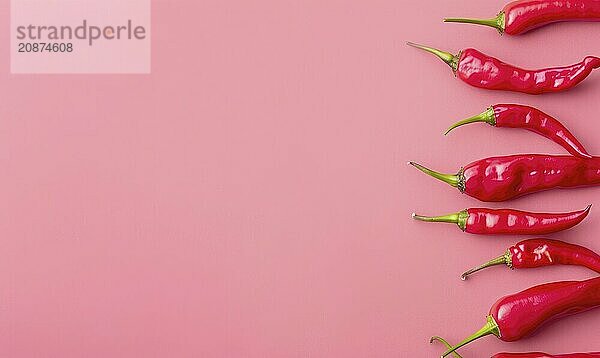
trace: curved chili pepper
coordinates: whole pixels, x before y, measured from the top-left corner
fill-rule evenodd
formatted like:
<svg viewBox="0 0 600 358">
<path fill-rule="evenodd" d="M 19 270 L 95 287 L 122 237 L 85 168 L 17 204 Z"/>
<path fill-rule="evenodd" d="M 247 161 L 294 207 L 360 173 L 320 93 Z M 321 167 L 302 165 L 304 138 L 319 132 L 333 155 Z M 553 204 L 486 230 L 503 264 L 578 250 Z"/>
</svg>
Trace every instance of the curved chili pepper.
<svg viewBox="0 0 600 358">
<path fill-rule="evenodd" d="M 504 254 L 481 265 L 465 272 L 461 275 L 461 279 L 465 280 L 469 275 L 485 268 L 497 265 L 505 265 L 512 269 L 533 268 L 555 265 L 576 265 L 586 267 L 596 272 L 600 273 L 600 255 L 585 247 L 557 240 L 547 239 L 528 239 L 520 242 L 508 248 Z"/>
<path fill-rule="evenodd" d="M 444 352 L 442 358 L 447 356 L 459 348 L 479 338 L 492 334 L 505 342 L 516 341 L 533 333 L 544 324 L 556 319 L 595 308 L 600 306 L 600 276 L 583 281 L 565 281 L 548 283 L 532 287 L 521 292 L 503 297 L 494 303 L 490 309 L 486 324 L 478 331 L 461 342 Z"/>
<path fill-rule="evenodd" d="M 515 35 L 524 33 L 528 31 L 554 22 L 571 21 L 600 21 L 600 2 L 597 0 L 519 0 L 507 4 L 504 8 L 495 18 L 489 19 L 447 18 L 443 22 L 469 23 L 493 27 L 497 29 L 500 33 L 506 33 L 510 35 Z"/>
<path fill-rule="evenodd" d="M 525 129 L 534 132 L 551 140 L 560 145 L 573 155 L 582 157 L 591 158 L 591 156 L 573 134 L 563 125 L 559 121 L 547 114 L 535 108 L 528 106 L 516 104 L 498 104 L 490 107 L 484 112 L 475 116 L 460 121 L 452 125 L 445 133 L 446 135 L 455 128 L 466 124 L 478 122 L 484 122 L 496 127 L 519 128 Z"/>
<path fill-rule="evenodd" d="M 512 199 L 523 195 L 556 188 L 569 188 L 600 185 L 600 157 L 594 157 L 590 159 L 579 158 L 571 156 L 559 156 L 531 154 L 487 158 L 473 162 L 460 169 L 457 174 L 443 174 L 429 169 L 413 162 L 408 162 L 425 173 L 452 186 L 457 188 L 463 193 L 482 201 L 496 202 Z"/>
<path fill-rule="evenodd" d="M 565 91 L 575 86 L 585 79 L 594 69 L 600 67 L 600 57 L 588 56 L 582 61 L 574 65 L 534 70 L 524 69 L 507 64 L 493 57 L 484 54 L 472 48 L 465 49 L 456 55 L 433 48 L 408 42 L 408 45 L 427 51 L 437 56 L 451 67 L 456 76 L 469 85 L 485 89 L 511 91 L 532 94 Z"/>
<path fill-rule="evenodd" d="M 546 353 L 538 352 L 531 352 L 527 353 L 498 353 L 490 358 L 587 358 L 600 357 L 600 352 L 590 353 L 574 353 L 555 355 L 551 355 Z M 440 337 L 435 336 L 430 339 L 430 343 L 437 341 L 441 342 L 447 349 L 451 349 L 453 347 L 447 341 Z M 456 351 L 451 354 L 456 358 L 462 358 Z"/>
<path fill-rule="evenodd" d="M 580 223 L 589 213 L 591 205 L 588 205 L 585 209 L 567 213 L 537 213 L 508 209 L 472 208 L 466 209 L 459 212 L 442 216 L 431 217 L 412 214 L 413 219 L 429 222 L 438 222 L 455 223 L 463 231 L 468 233 L 488 235 L 497 234 L 530 235 L 539 235 L 557 232 L 568 229 Z"/>
</svg>

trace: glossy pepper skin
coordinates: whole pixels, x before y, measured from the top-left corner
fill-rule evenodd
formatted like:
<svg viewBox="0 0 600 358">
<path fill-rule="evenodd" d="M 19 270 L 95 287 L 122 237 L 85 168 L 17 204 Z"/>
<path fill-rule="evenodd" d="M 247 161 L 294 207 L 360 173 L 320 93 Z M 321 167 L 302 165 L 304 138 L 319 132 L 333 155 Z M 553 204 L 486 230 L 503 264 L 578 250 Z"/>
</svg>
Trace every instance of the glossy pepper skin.
<svg viewBox="0 0 600 358">
<path fill-rule="evenodd" d="M 585 247 L 556 240 L 539 238 L 541 239 L 530 239 L 521 241 L 507 249 L 503 255 L 491 260 L 484 264 L 469 270 L 461 275 L 461 279 L 465 280 L 469 275 L 485 268 L 497 265 L 505 265 L 512 269 L 533 268 L 555 265 L 572 265 L 583 266 L 600 274 L 600 255 Z"/>
<path fill-rule="evenodd" d="M 517 104 L 497 104 L 490 107 L 484 112 L 477 115 L 460 121 L 454 124 L 447 130 L 446 134 L 455 128 L 469 123 L 482 122 L 487 123 L 495 127 L 514 128 L 519 128 L 531 131 L 551 140 L 565 148 L 571 155 L 588 158 L 592 157 L 575 136 L 562 124 L 556 119 L 538 109 L 529 106 Z"/>
<path fill-rule="evenodd" d="M 486 324 L 478 331 L 466 339 L 446 351 L 441 357 L 446 357 L 459 348 L 481 337 L 492 334 L 506 342 L 515 341 L 530 335 L 543 325 L 557 319 L 589 310 L 600 306 L 600 277 L 580 281 L 565 281 L 548 283 L 532 287 L 521 292 L 503 297 L 494 303 L 490 309 Z"/>
<path fill-rule="evenodd" d="M 499 14 L 495 18 L 485 19 L 445 18 L 445 22 L 469 23 L 488 26 L 496 28 L 501 33 L 505 33 L 509 35 L 517 35 L 551 23 L 567 21 L 600 21 L 600 1 L 596 0 L 519 0 L 507 4 Z"/>
<path fill-rule="evenodd" d="M 442 216 L 430 217 L 419 215 L 413 213 L 412 217 L 417 220 L 429 222 L 444 222 L 457 224 L 460 229 L 467 233 L 485 235 L 504 234 L 511 235 L 536 235 L 547 234 L 562 231 L 570 228 L 580 223 L 589 213 L 591 206 L 591 205 L 582 210 L 565 213 L 537 213 L 508 209 L 472 208 L 466 209 L 457 213 Z"/>
<path fill-rule="evenodd" d="M 497 202 L 511 199 L 528 194 L 551 189 L 562 188 L 570 188 L 600 185 L 600 157 L 594 157 L 590 159 L 579 158 L 571 156 L 559 156 L 535 154 L 525 154 L 487 158 L 473 162 L 460 169 L 456 175 L 438 173 L 413 162 L 408 163 L 424 172 L 457 188 L 462 192 L 481 201 L 492 202 Z"/>
<path fill-rule="evenodd" d="M 501 90 L 533 94 L 538 94 L 565 91 L 574 87 L 582 81 L 595 69 L 600 67 L 600 58 L 592 56 L 585 57 L 583 61 L 573 65 L 533 70 L 524 69 L 503 62 L 498 59 L 487 55 L 475 49 L 468 48 L 455 55 L 426 46 L 409 43 L 408 44 L 434 54 L 448 64 L 453 70 L 456 76 L 469 85 L 480 88 L 491 90 Z"/>
<path fill-rule="evenodd" d="M 545 323 L 565 316 L 579 313 L 600 306 L 600 276 L 586 281 L 568 281 L 549 283 L 536 286 L 516 294 L 506 296 L 497 301 L 490 309 L 489 315 L 493 317 L 498 326 L 500 339 L 504 341 L 516 341 L 533 333 Z"/>
<path fill-rule="evenodd" d="M 600 352 L 590 353 L 571 353 L 567 354 L 551 355 L 546 353 L 538 352 L 530 352 L 526 353 L 498 353 L 490 358 L 587 358 L 600 357 Z M 435 336 L 430 339 L 430 343 L 437 341 L 441 342 L 448 349 L 452 348 L 452 345 L 442 338 L 437 336 Z M 456 351 L 451 354 L 456 358 L 463 358 Z"/>
</svg>

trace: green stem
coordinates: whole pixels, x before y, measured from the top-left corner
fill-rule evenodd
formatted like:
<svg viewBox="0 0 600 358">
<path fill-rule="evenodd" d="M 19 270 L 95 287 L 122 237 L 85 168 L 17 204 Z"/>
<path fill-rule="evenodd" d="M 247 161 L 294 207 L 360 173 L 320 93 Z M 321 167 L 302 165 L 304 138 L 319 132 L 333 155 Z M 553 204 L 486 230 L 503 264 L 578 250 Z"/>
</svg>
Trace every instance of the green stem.
<svg viewBox="0 0 600 358">
<path fill-rule="evenodd" d="M 466 227 L 466 223 L 468 218 L 468 214 L 467 209 L 459 212 L 451 214 L 440 216 L 432 216 L 434 217 L 418 215 L 415 213 L 412 214 L 413 219 L 421 221 L 430 222 L 436 222 L 453 223 L 458 225 L 460 229 L 464 231 Z"/>
<path fill-rule="evenodd" d="M 458 18 L 445 18 L 443 22 L 463 23 L 467 23 L 480 25 L 492 27 L 498 30 L 502 34 L 505 30 L 505 16 L 504 12 L 500 12 L 495 18 L 487 19 Z"/>
<path fill-rule="evenodd" d="M 452 125 L 443 135 L 447 135 L 451 131 L 456 128 L 463 125 L 473 123 L 480 122 L 487 123 L 495 127 L 496 123 L 495 115 L 493 107 L 489 107 L 486 111 L 479 114 L 457 122 Z"/>
<path fill-rule="evenodd" d="M 498 337 L 500 337 L 500 333 L 499 328 L 493 317 L 491 315 L 487 317 L 487 321 L 485 325 L 481 329 L 458 344 L 450 348 L 440 357 L 443 358 L 454 352 L 456 350 L 475 340 L 488 335 L 493 334 Z"/>
<path fill-rule="evenodd" d="M 464 177 L 462 169 L 456 174 L 445 174 L 434 171 L 423 166 L 417 163 L 411 161 L 409 164 L 415 167 L 421 171 L 429 175 L 450 185 L 457 188 L 462 192 L 464 191 L 465 187 Z"/>
<path fill-rule="evenodd" d="M 437 336 L 435 336 L 430 338 L 430 343 L 432 343 L 435 341 L 437 341 L 441 343 L 448 349 L 452 348 L 451 344 L 449 344 L 446 340 L 441 337 Z M 453 352 L 452 355 L 456 358 L 462 358 L 462 356 L 456 352 Z"/>
<path fill-rule="evenodd" d="M 451 53 L 443 51 L 430 47 L 410 42 L 407 42 L 407 45 L 426 51 L 433 54 L 439 58 L 451 67 L 454 72 L 458 71 L 457 70 L 460 55 L 455 55 Z"/>
<path fill-rule="evenodd" d="M 465 272 L 461 275 L 461 280 L 466 280 L 469 275 L 476 272 L 491 266 L 502 265 L 507 265 L 508 267 L 512 267 L 512 255 L 509 250 L 506 253 L 481 265 L 471 269 Z"/>
</svg>

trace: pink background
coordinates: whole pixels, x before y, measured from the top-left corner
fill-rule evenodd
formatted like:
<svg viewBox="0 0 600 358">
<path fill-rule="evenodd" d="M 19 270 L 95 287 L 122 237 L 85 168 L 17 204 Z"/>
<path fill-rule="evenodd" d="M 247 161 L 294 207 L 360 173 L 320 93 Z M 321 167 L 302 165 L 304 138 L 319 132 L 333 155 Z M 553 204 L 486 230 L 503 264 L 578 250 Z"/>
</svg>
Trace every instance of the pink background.
<svg viewBox="0 0 600 358">
<path fill-rule="evenodd" d="M 455 342 L 479 328 L 491 304 L 499 297 L 545 281 L 592 277 L 585 269 L 565 267 L 515 272 L 501 268 L 491 269 L 464 283 L 458 277 L 462 270 L 498 255 L 521 238 L 469 236 L 451 225 L 414 223 L 409 213 L 440 214 L 482 204 L 407 167 L 406 160 L 414 160 L 446 172 L 485 156 L 526 152 L 563 153 L 561 147 L 529 133 L 472 124 L 444 138 L 442 131 L 453 121 L 481 111 L 492 103 L 515 102 L 537 106 L 561 119 L 593 153 L 598 153 L 600 72 L 570 93 L 537 97 L 473 89 L 459 82 L 439 60 L 403 45 L 407 39 L 455 51 L 470 45 L 511 62 L 533 67 L 577 62 L 587 54 L 600 54 L 599 24 L 559 24 L 518 38 L 502 37 L 490 29 L 440 23 L 444 15 L 495 15 L 503 1 L 343 1 L 339 0 L 271 1 L 153 1 L 152 6 L 152 75 L 10 75 L 8 31 L 0 32 L 0 265 L 0 357 L 437 357 L 443 348 L 427 342 L 435 333 Z M 485 357 L 499 351 L 543 350 L 553 352 L 599 350 L 600 310 L 566 319 L 519 343 L 504 343 L 488 336 L 463 351 L 465 357 Z M 528 210 L 565 211 L 596 204 L 584 225 L 554 236 L 600 250 L 597 234 L 600 227 L 599 188 L 548 192 L 493 206 Z M 8 30 L 9 0 L 0 1 L 0 22 Z"/>
</svg>

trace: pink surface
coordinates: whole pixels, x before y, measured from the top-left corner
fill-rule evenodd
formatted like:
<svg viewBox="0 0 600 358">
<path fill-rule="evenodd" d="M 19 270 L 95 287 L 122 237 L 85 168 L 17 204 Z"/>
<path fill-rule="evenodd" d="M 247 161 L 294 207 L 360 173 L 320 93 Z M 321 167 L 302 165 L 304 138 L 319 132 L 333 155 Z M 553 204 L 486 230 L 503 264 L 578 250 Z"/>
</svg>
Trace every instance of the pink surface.
<svg viewBox="0 0 600 358">
<path fill-rule="evenodd" d="M 545 281 L 592 277 L 585 269 L 560 267 L 522 272 L 499 268 L 484 271 L 465 283 L 458 279 L 462 270 L 499 254 L 521 237 L 480 237 L 464 234 L 451 225 L 412 222 L 409 213 L 442 214 L 481 204 L 405 165 L 411 159 L 446 172 L 485 156 L 526 152 L 563 153 L 562 148 L 530 133 L 472 124 L 443 137 L 442 132 L 452 121 L 483 111 L 489 104 L 515 102 L 539 107 L 563 121 L 592 153 L 600 154 L 598 123 L 600 72 L 570 93 L 538 97 L 478 90 L 460 83 L 440 61 L 403 44 L 407 39 L 454 51 L 471 46 L 523 66 L 561 65 L 579 61 L 587 54 L 600 54 L 599 24 L 557 24 L 520 37 L 501 37 L 491 29 L 440 23 L 443 15 L 493 16 L 504 4 L 500 1 L 267 1 L 176 1 L 152 3 L 152 75 L 10 75 L 8 30 L 0 33 L 0 254 L 0 357 L 437 357 L 443 348 L 427 344 L 434 333 L 456 342 L 480 327 L 491 304 L 499 297 Z M 465 357 L 486 357 L 498 351 L 540 350 L 558 352 L 599 350 L 600 310 L 566 319 L 519 343 L 503 343 L 488 336 L 462 351 Z M 551 236 L 600 249 L 600 188 L 546 192 L 491 206 L 546 211 L 571 211 L 595 203 L 589 218 L 575 229 Z M 1 1 L 0 20 L 6 30 L 9 18 L 8 0 Z"/>
</svg>

